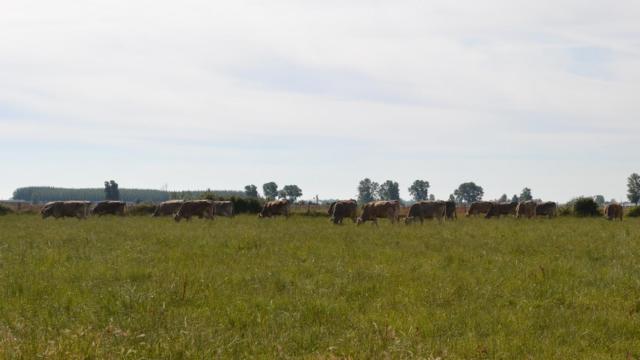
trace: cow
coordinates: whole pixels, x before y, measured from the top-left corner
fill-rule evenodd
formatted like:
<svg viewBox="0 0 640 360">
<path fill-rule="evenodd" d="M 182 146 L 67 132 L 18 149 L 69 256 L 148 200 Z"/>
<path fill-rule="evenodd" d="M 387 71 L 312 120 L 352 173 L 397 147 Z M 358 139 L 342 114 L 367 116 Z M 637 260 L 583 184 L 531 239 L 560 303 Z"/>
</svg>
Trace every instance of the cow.
<svg viewBox="0 0 640 360">
<path fill-rule="evenodd" d="M 174 215 L 179 210 L 182 205 L 184 201 L 182 200 L 169 200 L 171 201 L 166 201 L 159 204 L 156 208 L 152 216 L 155 217 L 166 216 L 170 216 Z"/>
<path fill-rule="evenodd" d="M 613 203 L 607 205 L 604 210 L 604 215 L 608 220 L 612 220 L 619 219 L 621 222 L 623 219 L 623 208 L 622 206 L 618 204 Z"/>
<path fill-rule="evenodd" d="M 368 203 L 363 206 L 361 216 L 357 218 L 357 224 L 359 225 L 367 221 L 372 221 L 376 225 L 378 225 L 377 218 L 381 218 L 385 217 L 389 219 L 392 224 L 397 222 L 398 220 L 400 208 L 400 204 L 398 200 L 393 200 L 389 201 L 373 201 Z"/>
<path fill-rule="evenodd" d="M 516 215 L 516 208 L 518 204 L 514 202 L 503 202 L 499 203 L 493 203 L 489 211 L 484 218 L 499 217 L 505 215 L 505 216 L 512 215 Z"/>
<path fill-rule="evenodd" d="M 214 207 L 213 201 L 209 200 L 192 200 L 190 201 L 184 201 L 174 216 L 174 220 L 178 223 L 183 218 L 189 221 L 193 215 L 199 218 L 205 218 L 213 220 L 215 212 Z"/>
<path fill-rule="evenodd" d="M 405 220 L 405 224 L 409 224 L 418 219 L 422 225 L 425 218 L 430 219 L 437 219 L 438 221 L 442 221 L 446 218 L 447 214 L 447 203 L 443 201 L 421 201 L 414 204 L 410 207 L 409 212 Z"/>
<path fill-rule="evenodd" d="M 447 220 L 453 220 L 457 219 L 457 216 L 456 205 L 455 201 L 447 201 L 445 202 L 446 206 L 446 216 Z"/>
<path fill-rule="evenodd" d="M 265 203 L 261 211 L 258 215 L 259 218 L 267 218 L 280 215 L 284 215 L 287 219 L 289 215 L 290 205 L 288 199 L 283 199 L 279 200 L 269 201 Z"/>
<path fill-rule="evenodd" d="M 52 216 L 57 219 L 67 217 L 76 217 L 79 219 L 86 219 L 89 212 L 90 202 L 88 201 L 58 201 L 54 202 L 50 202 L 44 205 L 44 206 L 41 210 L 41 215 L 43 219 Z"/>
<path fill-rule="evenodd" d="M 357 219 L 357 202 L 352 199 L 348 200 L 338 201 L 332 203 L 329 209 L 329 213 L 331 221 L 335 224 L 342 224 L 343 218 L 350 218 L 355 223 Z"/>
<path fill-rule="evenodd" d="M 467 217 L 469 216 L 481 214 L 487 214 L 490 210 L 493 205 L 493 203 L 492 202 L 482 201 L 476 201 L 472 203 L 467 211 L 466 215 Z"/>
<path fill-rule="evenodd" d="M 516 218 L 520 218 L 524 216 L 524 217 L 531 218 L 536 216 L 536 206 L 537 206 L 536 202 L 535 202 L 531 200 L 526 200 L 528 201 L 523 201 L 518 203 L 516 207 Z"/>
<path fill-rule="evenodd" d="M 218 216 L 233 217 L 234 215 L 234 209 L 233 202 L 231 201 L 213 201 L 215 209 L 215 215 Z"/>
<path fill-rule="evenodd" d="M 554 202 L 542 202 L 544 203 L 537 204 L 535 210 L 535 216 L 547 216 L 548 218 L 552 218 L 556 216 L 557 212 L 557 204 Z"/>
<path fill-rule="evenodd" d="M 91 210 L 91 214 L 100 216 L 105 215 L 116 215 L 125 216 L 125 209 L 126 205 L 125 202 L 119 201 L 103 201 L 97 203 L 95 207 Z"/>
</svg>

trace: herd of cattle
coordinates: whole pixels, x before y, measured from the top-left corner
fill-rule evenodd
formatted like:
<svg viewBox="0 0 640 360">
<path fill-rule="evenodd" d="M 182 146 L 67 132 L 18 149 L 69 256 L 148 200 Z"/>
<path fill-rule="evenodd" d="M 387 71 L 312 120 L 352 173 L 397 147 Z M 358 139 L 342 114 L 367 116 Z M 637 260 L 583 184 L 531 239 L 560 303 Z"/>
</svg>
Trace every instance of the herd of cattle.
<svg viewBox="0 0 640 360">
<path fill-rule="evenodd" d="M 370 221 L 377 225 L 377 218 L 387 218 L 393 223 L 398 223 L 403 217 L 405 223 L 409 224 L 416 221 L 423 223 L 425 219 L 434 219 L 440 221 L 457 219 L 456 204 L 452 201 L 421 201 L 411 205 L 408 209 L 400 207 L 400 202 L 396 200 L 388 201 L 374 201 L 363 205 L 361 214 L 358 218 L 358 203 L 354 200 L 342 200 L 331 203 L 328 211 L 331 221 L 335 224 L 342 224 L 344 218 L 348 218 L 358 225 Z M 173 200 L 159 203 L 152 216 L 172 216 L 177 221 L 184 219 L 189 220 L 193 217 L 212 219 L 216 216 L 232 217 L 234 213 L 233 203 L 229 201 L 195 200 Z M 466 216 L 484 215 L 485 218 L 508 216 L 531 218 L 538 216 L 544 216 L 551 218 L 557 216 L 557 204 L 553 202 L 545 202 L 525 201 L 517 203 L 478 201 L 472 203 L 466 212 Z M 58 201 L 47 203 L 41 210 L 42 217 L 46 218 L 51 216 L 55 218 L 68 217 L 86 218 L 89 214 L 98 216 L 107 215 L 125 215 L 126 203 L 119 201 L 107 201 L 99 202 L 92 209 L 89 201 Z M 290 202 L 286 199 L 266 202 L 258 216 L 260 218 L 267 218 L 275 216 L 283 216 L 288 217 L 290 213 Z M 618 204 L 610 204 L 605 207 L 604 214 L 609 220 L 618 219 L 622 220 L 623 214 L 623 207 Z"/>
</svg>

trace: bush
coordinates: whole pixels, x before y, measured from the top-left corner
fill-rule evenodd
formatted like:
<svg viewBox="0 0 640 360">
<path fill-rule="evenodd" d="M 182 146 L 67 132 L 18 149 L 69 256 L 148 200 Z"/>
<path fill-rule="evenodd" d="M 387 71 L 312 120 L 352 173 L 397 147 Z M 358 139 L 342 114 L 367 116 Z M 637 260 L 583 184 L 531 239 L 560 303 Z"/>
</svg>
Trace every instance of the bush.
<svg viewBox="0 0 640 360">
<path fill-rule="evenodd" d="M 146 216 L 151 215 L 154 213 L 156 206 L 152 204 L 146 204 L 142 203 L 144 204 L 138 204 L 127 208 L 127 213 L 128 215 L 137 216 Z"/>
<path fill-rule="evenodd" d="M 12 213 L 13 213 L 13 210 L 10 208 L 6 206 L 2 205 L 0 205 L 0 216 L 5 215 Z"/>
<path fill-rule="evenodd" d="M 583 197 L 575 200 L 573 206 L 574 214 L 580 217 L 601 216 L 602 214 L 599 209 L 598 205 L 593 198 L 589 197 Z"/>
<path fill-rule="evenodd" d="M 558 207 L 558 213 L 557 211 L 558 216 L 571 216 L 574 214 L 573 211 L 573 206 L 569 205 L 566 205 Z"/>
<path fill-rule="evenodd" d="M 640 217 L 640 206 L 636 206 L 636 207 L 631 208 L 627 214 L 628 217 Z"/>
</svg>

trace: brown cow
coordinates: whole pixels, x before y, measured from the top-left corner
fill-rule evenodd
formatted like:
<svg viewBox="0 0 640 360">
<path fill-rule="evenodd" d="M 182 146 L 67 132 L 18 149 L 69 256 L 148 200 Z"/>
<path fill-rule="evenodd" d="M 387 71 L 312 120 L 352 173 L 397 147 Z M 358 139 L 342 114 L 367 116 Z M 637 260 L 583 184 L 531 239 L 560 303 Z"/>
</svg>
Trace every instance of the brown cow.
<svg viewBox="0 0 640 360">
<path fill-rule="evenodd" d="M 448 220 L 452 220 L 457 219 L 457 216 L 456 205 L 455 201 L 446 201 L 446 217 Z"/>
<path fill-rule="evenodd" d="M 536 202 L 535 202 L 531 200 L 526 200 L 528 201 L 519 202 L 516 208 L 516 218 L 520 218 L 524 216 L 528 218 L 530 218 L 535 217 L 536 213 Z"/>
<path fill-rule="evenodd" d="M 283 215 L 288 218 L 289 215 L 290 205 L 289 201 L 286 199 L 280 199 L 282 200 L 277 200 L 266 202 L 258 216 L 260 218 L 266 218 L 281 215 Z"/>
<path fill-rule="evenodd" d="M 473 215 L 483 214 L 487 214 L 490 210 L 493 205 L 493 203 L 492 202 L 482 201 L 478 201 L 471 203 L 471 204 L 466 214 L 467 217 Z"/>
<path fill-rule="evenodd" d="M 67 217 L 76 217 L 79 219 L 86 219 L 89 212 L 90 202 L 88 201 L 58 201 L 54 202 L 50 202 L 44 205 L 44 206 L 41 210 L 41 215 L 43 219 L 52 216 L 57 219 Z"/>
<path fill-rule="evenodd" d="M 491 208 L 485 217 L 487 218 L 504 216 L 512 215 L 516 215 L 516 208 L 518 204 L 514 202 L 502 202 L 500 203 L 493 203 Z"/>
<path fill-rule="evenodd" d="M 175 213 L 179 210 L 182 205 L 184 201 L 182 200 L 169 200 L 171 201 L 166 201 L 159 204 L 156 208 L 152 216 L 154 217 L 165 216 L 175 215 Z"/>
<path fill-rule="evenodd" d="M 213 220 L 215 212 L 213 202 L 210 200 L 192 200 L 190 201 L 184 201 L 182 205 L 179 209 L 174 216 L 174 220 L 178 223 L 183 218 L 189 221 L 193 215 L 199 218 L 206 218 L 210 220 Z"/>
<path fill-rule="evenodd" d="M 405 220 L 405 224 L 409 224 L 417 219 L 420 220 L 421 225 L 423 223 L 425 218 L 430 219 L 437 219 L 438 221 L 442 221 L 446 218 L 447 212 L 447 206 L 446 202 L 442 201 L 421 201 L 414 204 L 410 207 L 409 212 Z"/>
<path fill-rule="evenodd" d="M 612 220 L 619 219 L 621 222 L 623 219 L 623 208 L 622 206 L 618 204 L 613 203 L 607 205 L 604 210 L 604 215 L 608 220 Z"/>
<path fill-rule="evenodd" d="M 91 210 L 91 214 L 100 216 L 105 215 L 116 215 L 125 216 L 125 206 L 126 206 L 125 202 L 119 201 L 103 201 L 97 203 L 95 207 Z"/>
<path fill-rule="evenodd" d="M 234 215 L 234 209 L 233 202 L 231 201 L 213 201 L 215 209 L 215 215 L 218 216 L 233 217 Z"/>
<path fill-rule="evenodd" d="M 535 210 L 535 216 L 547 216 L 548 218 L 552 218 L 556 216 L 557 212 L 557 204 L 554 202 L 542 202 L 544 203 L 537 204 Z"/>
<path fill-rule="evenodd" d="M 398 220 L 400 208 L 400 204 L 398 200 L 393 200 L 389 201 L 373 201 L 368 203 L 363 206 L 361 216 L 357 220 L 358 225 L 363 223 L 367 221 L 373 221 L 374 225 L 378 225 L 377 218 L 382 218 L 386 217 L 390 220 L 392 224 L 397 222 Z"/>
<path fill-rule="evenodd" d="M 329 213 L 331 221 L 335 224 L 342 224 L 343 218 L 351 218 L 355 224 L 357 217 L 357 202 L 352 199 L 349 200 L 337 201 L 332 203 L 329 209 Z"/>
</svg>

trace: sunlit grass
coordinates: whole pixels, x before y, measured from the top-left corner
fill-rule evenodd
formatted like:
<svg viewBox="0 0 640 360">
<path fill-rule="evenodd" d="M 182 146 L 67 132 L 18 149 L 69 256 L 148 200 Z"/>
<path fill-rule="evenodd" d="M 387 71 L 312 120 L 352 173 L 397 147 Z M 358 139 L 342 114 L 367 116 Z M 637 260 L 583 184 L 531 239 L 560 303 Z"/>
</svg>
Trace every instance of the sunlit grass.
<svg viewBox="0 0 640 360">
<path fill-rule="evenodd" d="M 380 227 L 346 225 L 333 227 L 326 218 L 257 219 L 253 216 L 175 223 L 171 220 L 140 217 L 43 220 L 36 216 L 9 215 L 0 217 L 0 358 L 71 357 L 121 358 L 213 358 L 282 357 L 427 358 L 621 358 L 640 354 L 640 221 L 609 222 L 601 219 L 501 220 L 466 219 L 440 224 L 433 222 L 407 227 L 380 222 Z"/>
</svg>

